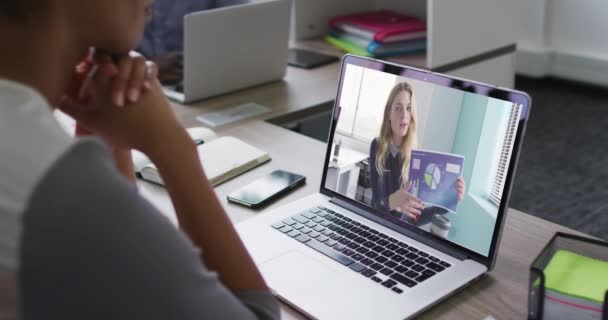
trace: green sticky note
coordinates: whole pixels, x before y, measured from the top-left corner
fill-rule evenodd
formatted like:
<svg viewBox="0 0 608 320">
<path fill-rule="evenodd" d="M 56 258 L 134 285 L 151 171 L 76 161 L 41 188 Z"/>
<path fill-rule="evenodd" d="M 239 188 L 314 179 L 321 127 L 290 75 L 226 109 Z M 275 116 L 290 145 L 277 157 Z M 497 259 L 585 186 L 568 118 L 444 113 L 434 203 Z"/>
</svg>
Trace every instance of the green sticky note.
<svg viewBox="0 0 608 320">
<path fill-rule="evenodd" d="M 563 250 L 559 250 L 554 255 L 544 271 L 545 277 L 545 288 L 571 296 L 601 303 L 603 302 L 605 293 L 608 288 L 608 262 L 591 258 L 567 251 Z"/>
</svg>

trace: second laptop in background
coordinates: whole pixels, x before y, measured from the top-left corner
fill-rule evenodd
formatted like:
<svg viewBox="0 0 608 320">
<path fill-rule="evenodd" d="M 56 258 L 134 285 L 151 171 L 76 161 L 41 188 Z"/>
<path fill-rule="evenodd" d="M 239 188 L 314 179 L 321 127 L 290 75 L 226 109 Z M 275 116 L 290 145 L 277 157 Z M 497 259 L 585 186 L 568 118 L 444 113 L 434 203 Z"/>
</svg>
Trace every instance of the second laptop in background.
<svg viewBox="0 0 608 320">
<path fill-rule="evenodd" d="M 164 87 L 165 94 L 170 98 L 179 102 L 186 103 L 265 83 L 282 79 L 286 73 L 290 19 L 292 0 L 272 0 L 209 10 L 189 14 L 184 17 L 184 50 L 183 81 L 177 85 Z"/>
</svg>

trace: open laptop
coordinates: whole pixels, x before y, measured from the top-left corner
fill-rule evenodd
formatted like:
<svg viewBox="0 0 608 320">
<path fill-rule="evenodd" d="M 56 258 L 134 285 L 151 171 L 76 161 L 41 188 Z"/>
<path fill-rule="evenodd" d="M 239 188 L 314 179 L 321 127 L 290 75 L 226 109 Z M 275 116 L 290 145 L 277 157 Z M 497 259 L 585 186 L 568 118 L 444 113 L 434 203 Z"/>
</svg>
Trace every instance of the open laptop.
<svg viewBox="0 0 608 320">
<path fill-rule="evenodd" d="M 531 100 L 525 93 L 377 60 L 348 55 L 343 58 L 339 83 L 325 158 L 319 192 L 238 224 L 237 230 L 268 284 L 278 297 L 312 318 L 327 319 L 402 319 L 415 316 L 490 271 L 495 263 L 519 152 L 531 106 Z M 425 198 L 425 207 L 438 219 L 428 219 L 423 223 L 414 223 L 398 210 L 390 207 L 383 209 L 382 200 L 390 201 L 387 195 L 379 194 L 370 173 L 377 169 L 375 159 L 357 160 L 356 165 L 348 164 L 347 154 L 369 154 L 372 145 L 379 135 L 389 94 L 396 84 L 407 82 L 413 91 L 409 106 L 416 124 L 417 142 L 409 158 L 409 180 L 414 180 L 415 193 L 422 197 L 423 183 L 426 190 L 446 192 L 437 199 Z M 465 189 L 458 204 L 439 211 L 433 202 L 458 194 L 450 175 L 456 175 L 464 181 Z M 349 174 L 359 174 L 357 179 L 343 178 L 339 184 L 329 183 L 328 175 L 335 174 L 334 147 L 341 140 L 337 163 L 343 162 L 342 168 L 351 167 Z M 388 110 L 404 111 L 403 99 L 401 103 L 389 104 Z M 414 170 L 424 170 L 422 179 Z"/>
<path fill-rule="evenodd" d="M 186 103 L 261 84 L 282 79 L 285 75 L 287 64 L 289 31 L 292 0 L 270 0 L 208 10 L 189 14 L 184 17 L 184 40 L 183 81 L 171 85 L 165 84 L 164 91 L 168 97 L 179 102 Z"/>
</svg>

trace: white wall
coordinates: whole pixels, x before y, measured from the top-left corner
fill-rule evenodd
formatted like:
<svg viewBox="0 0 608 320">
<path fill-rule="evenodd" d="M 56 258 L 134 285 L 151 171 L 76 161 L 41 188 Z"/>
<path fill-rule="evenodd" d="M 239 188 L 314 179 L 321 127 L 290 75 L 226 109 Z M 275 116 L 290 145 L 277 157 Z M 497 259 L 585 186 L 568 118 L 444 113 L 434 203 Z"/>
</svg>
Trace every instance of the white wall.
<svg viewBox="0 0 608 320">
<path fill-rule="evenodd" d="M 424 120 L 419 115 L 418 119 L 420 124 L 424 121 L 424 125 L 423 129 L 419 130 L 419 147 L 423 149 L 446 152 L 451 152 L 453 147 L 456 131 L 458 129 L 459 117 L 461 111 L 464 92 L 456 90 L 439 87 L 434 87 L 431 103 L 424 105 L 420 105 L 419 110 L 429 109 L 426 113 Z"/>
<path fill-rule="evenodd" d="M 556 49 L 561 51 L 585 53 L 591 55 L 599 55 L 608 56 L 608 1 L 604 0 L 586 0 L 582 1 L 560 0 L 554 0 L 551 15 L 552 16 L 550 41 L 552 46 Z"/>
<path fill-rule="evenodd" d="M 521 74 L 538 77 L 550 75 L 608 86 L 608 77 L 604 76 L 608 73 L 608 20 L 605 16 L 608 12 L 608 0 L 586 0 L 582 1 L 562 0 L 520 0 L 520 13 L 519 35 L 517 63 L 517 72 Z"/>
<path fill-rule="evenodd" d="M 519 40 L 518 45 L 528 46 L 526 47 L 535 46 L 544 46 L 545 38 L 545 20 L 546 0 L 520 0 L 520 6 L 518 12 L 520 15 L 521 22 L 518 26 Z"/>
</svg>

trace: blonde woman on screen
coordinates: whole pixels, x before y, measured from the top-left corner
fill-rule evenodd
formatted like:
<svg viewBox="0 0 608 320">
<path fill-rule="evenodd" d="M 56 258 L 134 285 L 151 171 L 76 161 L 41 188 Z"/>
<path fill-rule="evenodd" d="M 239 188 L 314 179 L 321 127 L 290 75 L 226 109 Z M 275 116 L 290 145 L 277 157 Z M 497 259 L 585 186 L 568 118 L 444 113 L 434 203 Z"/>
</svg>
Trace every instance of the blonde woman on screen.
<svg viewBox="0 0 608 320">
<path fill-rule="evenodd" d="M 391 211 L 399 213 L 405 217 L 415 221 L 419 218 L 424 207 L 422 201 L 410 193 L 411 183 L 408 176 L 411 153 L 412 149 L 417 147 L 417 138 L 416 105 L 414 92 L 410 83 L 402 82 L 395 85 L 391 91 L 385 104 L 382 123 L 379 136 L 372 141 L 370 149 L 370 177 L 372 188 L 372 207 L 385 211 Z M 464 192 L 464 180 L 458 179 L 456 186 L 459 202 Z"/>
</svg>

